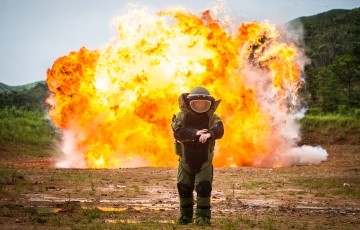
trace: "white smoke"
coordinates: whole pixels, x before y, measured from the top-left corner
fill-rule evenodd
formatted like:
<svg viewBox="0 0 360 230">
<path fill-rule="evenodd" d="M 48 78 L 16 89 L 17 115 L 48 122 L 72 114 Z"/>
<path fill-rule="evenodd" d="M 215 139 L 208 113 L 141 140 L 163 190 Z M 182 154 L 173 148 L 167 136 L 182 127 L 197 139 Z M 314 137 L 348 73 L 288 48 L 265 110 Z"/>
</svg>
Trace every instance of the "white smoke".
<svg viewBox="0 0 360 230">
<path fill-rule="evenodd" d="M 61 168 L 88 168 L 85 157 L 81 150 L 78 149 L 77 142 L 79 133 L 73 130 L 64 130 L 62 137 L 62 144 L 61 148 L 62 156 L 57 160 L 56 167 Z M 121 163 L 122 167 L 126 168 L 141 167 L 145 167 L 150 165 L 149 160 L 145 159 L 138 155 L 132 156 L 128 156 L 124 154 L 118 154 L 117 158 Z"/>
<path fill-rule="evenodd" d="M 86 168 L 87 166 L 85 158 L 84 160 L 84 155 L 80 152 L 77 146 L 76 140 L 77 140 L 75 131 L 71 130 L 64 130 L 63 133 L 63 139 L 62 143 L 61 150 L 63 154 L 62 158 L 57 161 L 56 166 L 56 167 L 61 168 Z"/>
<path fill-rule="evenodd" d="M 297 143 L 301 142 L 300 127 L 300 120 L 304 117 L 307 110 L 298 95 L 298 89 L 293 87 L 292 84 L 286 84 L 280 89 L 272 86 L 273 77 L 271 73 L 247 63 L 243 72 L 243 76 L 247 86 L 251 88 L 255 89 L 257 100 L 263 111 L 271 117 L 273 134 L 270 138 L 268 145 L 270 146 L 272 153 L 259 157 L 254 163 L 255 166 L 280 166 L 303 165 L 317 164 L 327 160 L 328 152 L 319 146 L 315 147 L 304 145 L 299 147 Z M 291 40 L 297 44 L 301 44 L 302 27 L 297 27 L 297 29 L 287 30 L 283 32 L 283 40 L 287 42 Z M 299 53 L 296 60 L 299 67 L 303 70 L 308 60 L 299 47 Z M 285 99 L 287 109 L 284 109 L 284 106 L 280 106 L 281 100 L 279 100 L 279 90 L 285 90 L 286 94 L 280 98 Z M 301 81 L 306 82 L 302 78 Z"/>
<path fill-rule="evenodd" d="M 324 149 L 319 146 L 315 147 L 307 145 L 304 145 L 300 147 L 294 147 L 289 150 L 289 152 L 281 156 L 282 159 L 286 160 L 286 162 L 288 162 L 292 165 L 304 165 L 319 164 L 323 161 L 327 161 L 328 153 Z"/>
</svg>

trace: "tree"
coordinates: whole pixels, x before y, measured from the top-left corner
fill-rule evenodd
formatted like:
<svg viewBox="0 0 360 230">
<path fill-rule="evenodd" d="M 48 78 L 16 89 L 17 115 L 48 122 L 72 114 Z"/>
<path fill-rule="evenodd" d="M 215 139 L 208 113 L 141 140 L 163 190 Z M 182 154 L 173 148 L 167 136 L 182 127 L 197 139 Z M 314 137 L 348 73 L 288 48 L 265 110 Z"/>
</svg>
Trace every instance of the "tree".
<svg viewBox="0 0 360 230">
<path fill-rule="evenodd" d="M 333 63 L 329 65 L 330 70 L 336 75 L 339 80 L 340 86 L 344 88 L 344 92 L 346 95 L 346 104 L 350 110 L 350 108 L 360 107 L 360 103 L 359 99 L 360 93 L 360 60 L 356 56 L 348 54 L 336 57 Z"/>
<path fill-rule="evenodd" d="M 339 83 L 337 78 L 331 70 L 327 67 L 322 67 L 316 77 L 318 80 L 319 89 L 318 90 L 319 102 L 323 112 L 333 112 L 337 110 L 337 106 L 343 102 L 342 97 L 338 96 L 342 93 L 339 92 L 340 88 L 338 87 Z"/>
</svg>

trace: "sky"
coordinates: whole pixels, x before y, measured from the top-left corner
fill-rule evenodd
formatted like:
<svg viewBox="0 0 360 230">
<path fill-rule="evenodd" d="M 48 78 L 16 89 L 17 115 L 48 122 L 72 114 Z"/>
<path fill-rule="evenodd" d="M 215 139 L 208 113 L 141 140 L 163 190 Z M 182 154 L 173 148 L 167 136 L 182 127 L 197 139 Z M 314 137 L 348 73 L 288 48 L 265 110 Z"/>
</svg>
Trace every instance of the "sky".
<svg viewBox="0 0 360 230">
<path fill-rule="evenodd" d="M 124 14 L 128 8 L 129 4 L 134 4 L 140 7 L 146 7 L 152 12 L 175 7 L 182 7 L 199 14 L 206 9 L 212 8 L 219 0 L 181 0 L 163 1 L 157 0 L 34 0 L 0 0 L 0 82 L 12 86 L 25 84 L 46 79 L 46 72 L 57 58 L 66 55 L 73 50 L 78 50 L 84 46 L 89 49 L 97 49 L 104 47 L 114 33 L 114 29 L 110 23 L 114 17 Z M 334 9 L 351 9 L 360 7 L 360 0 L 248 0 L 224 0 L 224 7 L 227 13 L 240 22 L 268 20 L 272 23 L 281 25 L 300 16 L 309 16 Z"/>
</svg>

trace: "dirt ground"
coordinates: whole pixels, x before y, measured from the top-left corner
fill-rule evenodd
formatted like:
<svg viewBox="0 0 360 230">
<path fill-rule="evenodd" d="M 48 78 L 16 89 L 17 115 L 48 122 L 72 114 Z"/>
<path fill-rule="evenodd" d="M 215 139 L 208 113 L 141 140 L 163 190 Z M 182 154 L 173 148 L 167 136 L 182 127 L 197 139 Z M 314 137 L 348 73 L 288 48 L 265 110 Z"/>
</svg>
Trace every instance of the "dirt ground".
<svg viewBox="0 0 360 230">
<path fill-rule="evenodd" d="M 180 226 L 175 223 L 178 216 L 178 199 L 176 187 L 177 168 L 128 168 L 99 170 L 89 169 L 55 169 L 53 159 L 9 154 L 5 148 L 0 148 L 0 155 L 2 159 L 0 197 L 0 229 L 178 229 L 201 228 L 194 225 Z M 250 167 L 228 168 L 215 168 L 214 179 L 212 197 L 212 228 L 217 229 L 360 229 L 360 146 L 351 144 L 325 144 L 321 146 L 329 152 L 329 160 L 318 165 L 281 168 L 254 168 Z"/>
</svg>

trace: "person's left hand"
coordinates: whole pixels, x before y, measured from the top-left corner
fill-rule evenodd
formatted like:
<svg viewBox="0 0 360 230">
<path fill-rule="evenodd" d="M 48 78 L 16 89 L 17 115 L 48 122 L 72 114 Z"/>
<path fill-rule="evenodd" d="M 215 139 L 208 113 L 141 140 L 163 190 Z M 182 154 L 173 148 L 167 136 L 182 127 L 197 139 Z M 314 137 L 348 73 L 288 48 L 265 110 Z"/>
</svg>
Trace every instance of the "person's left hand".
<svg viewBox="0 0 360 230">
<path fill-rule="evenodd" d="M 204 133 L 206 134 L 201 134 L 199 138 L 199 142 L 201 143 L 205 143 L 207 140 L 207 139 L 211 137 L 211 133 Z"/>
</svg>

